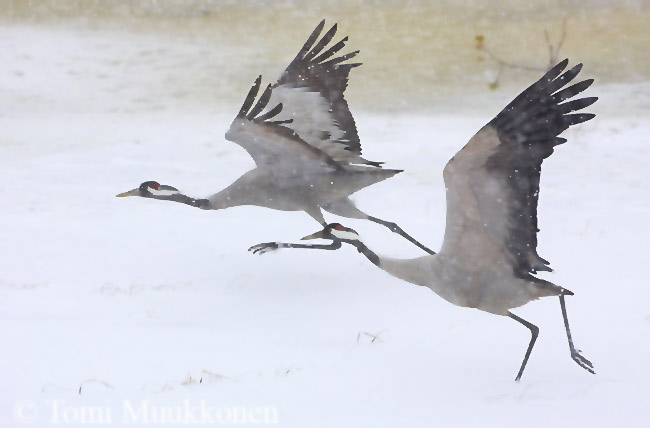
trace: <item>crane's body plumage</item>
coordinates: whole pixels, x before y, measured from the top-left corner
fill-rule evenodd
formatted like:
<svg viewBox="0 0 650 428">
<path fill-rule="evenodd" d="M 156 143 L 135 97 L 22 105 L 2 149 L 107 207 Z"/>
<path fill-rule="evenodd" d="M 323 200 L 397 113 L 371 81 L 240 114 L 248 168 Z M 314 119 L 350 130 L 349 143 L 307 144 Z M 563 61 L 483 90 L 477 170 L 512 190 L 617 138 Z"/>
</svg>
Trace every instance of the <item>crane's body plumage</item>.
<svg viewBox="0 0 650 428">
<path fill-rule="evenodd" d="M 352 244 L 373 263 L 391 275 L 416 285 L 425 286 L 450 303 L 513 318 L 531 330 L 532 338 L 516 380 L 520 379 L 538 334 L 538 328 L 509 311 L 541 297 L 559 296 L 572 357 L 581 367 L 593 373 L 593 365 L 574 348 L 569 329 L 564 299 L 571 291 L 535 276 L 538 271 L 551 271 L 548 262 L 537 254 L 537 210 L 542 161 L 553 153 L 554 147 L 567 141 L 557 136 L 571 126 L 592 119 L 595 115 L 587 113 L 570 114 L 594 103 L 598 98 L 588 97 L 566 101 L 588 88 L 594 81 L 590 79 L 565 87 L 582 70 L 580 64 L 563 73 L 569 61 L 565 60 L 551 69 L 539 80 L 521 93 L 493 119 L 476 133 L 463 148 L 450 159 L 443 172 L 447 198 L 446 228 L 440 253 L 411 259 L 384 258 L 377 255 L 362 242 L 354 231 L 337 224 L 326 226 L 324 230 L 303 239 L 325 238 L 334 241 L 330 246 L 315 246 L 284 244 L 271 248 L 257 246 L 254 251 L 262 253 L 275 248 L 312 248 L 336 250 L 344 243 Z"/>
<path fill-rule="evenodd" d="M 391 177 L 402 171 L 393 169 L 381 169 L 382 162 L 370 161 L 362 157 L 362 150 L 355 122 L 344 97 L 350 70 L 362 64 L 349 62 L 359 51 L 339 55 L 347 40 L 347 36 L 327 49 L 337 30 L 336 23 L 320 37 L 324 27 L 324 20 L 318 24 L 296 56 L 274 84 L 269 84 L 258 98 L 261 82 L 261 75 L 253 84 L 240 110 L 225 135 L 226 139 L 244 148 L 254 160 L 256 168 L 246 173 L 225 189 L 204 199 L 190 197 L 179 192 L 172 195 L 164 195 L 156 191 L 160 185 L 154 181 L 145 182 L 138 188 L 117 196 L 137 196 L 174 201 L 209 210 L 216 210 L 243 205 L 251 205 L 286 211 L 304 211 L 321 224 L 326 224 L 321 209 L 346 217 L 365 219 L 384 225 L 429 253 L 434 253 L 394 224 L 369 215 L 358 209 L 348 197 L 357 191 Z"/>
<path fill-rule="evenodd" d="M 343 200 L 349 200 L 350 188 L 356 191 L 395 175 L 397 170 L 377 169 L 370 172 L 342 169 L 335 174 L 326 168 L 320 169 L 315 167 L 312 171 L 300 170 L 284 175 L 278 175 L 275 169 L 258 167 L 246 173 L 225 189 L 207 198 L 210 203 L 208 209 L 223 209 L 236 206 L 247 205 L 252 205 L 285 211 L 307 211 L 320 207 L 328 211 L 328 204 L 336 204 Z"/>
<path fill-rule="evenodd" d="M 446 193 L 447 210 L 445 234 L 440 252 L 435 255 L 418 258 L 413 261 L 381 260 L 379 266 L 388 272 L 409 282 L 429 287 L 446 300 L 459 306 L 475 308 L 508 317 L 509 310 L 541 297 L 572 293 L 565 289 L 533 275 L 538 271 L 550 271 L 549 263 L 537 254 L 537 210 L 540 174 L 542 161 L 553 153 L 554 147 L 567 141 L 556 137 L 569 126 L 592 119 L 594 114 L 566 114 L 591 105 L 597 98 L 589 97 L 561 103 L 588 88 L 594 80 L 586 80 L 562 90 L 581 70 L 581 64 L 560 75 L 567 65 L 566 59 L 550 70 L 537 82 L 524 91 L 500 113 L 471 138 L 467 144 L 448 162 L 443 171 Z"/>
<path fill-rule="evenodd" d="M 495 252 L 493 257 L 477 259 L 469 252 L 461 257 L 442 252 L 413 259 L 379 258 L 379 268 L 396 277 L 416 285 L 425 286 L 447 301 L 458 306 L 478 309 L 494 314 L 508 316 L 509 310 L 526 304 L 541 297 L 559 295 L 563 289 L 549 282 L 532 276 L 528 279 L 513 277 L 511 266 L 495 247 L 490 249 Z"/>
<path fill-rule="evenodd" d="M 356 55 L 358 51 L 331 59 L 345 44 L 347 37 L 323 52 L 336 33 L 336 24 L 316 43 L 325 23 L 321 22 L 276 83 L 267 87 L 255 102 L 261 83 L 260 77 L 253 85 L 239 113 L 226 133 L 226 139 L 240 145 L 251 155 L 257 167 L 243 176 L 225 190 L 208 198 L 212 206 L 221 208 L 224 204 L 255 205 L 286 211 L 303 210 L 324 224 L 321 209 L 354 218 L 368 218 L 366 214 L 356 208 L 348 196 L 363 188 L 393 176 L 402 170 L 381 169 L 380 162 L 368 161 L 361 156 L 361 146 L 354 120 L 343 97 L 350 70 L 361 64 L 345 62 Z"/>
</svg>

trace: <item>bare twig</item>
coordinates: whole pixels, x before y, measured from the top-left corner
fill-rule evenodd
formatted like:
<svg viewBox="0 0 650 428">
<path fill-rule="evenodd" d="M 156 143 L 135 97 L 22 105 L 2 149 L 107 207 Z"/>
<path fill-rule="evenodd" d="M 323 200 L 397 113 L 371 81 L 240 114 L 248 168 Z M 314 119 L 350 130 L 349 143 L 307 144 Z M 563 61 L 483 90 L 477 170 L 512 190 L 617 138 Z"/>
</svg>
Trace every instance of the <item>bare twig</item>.
<svg viewBox="0 0 650 428">
<path fill-rule="evenodd" d="M 485 40 L 484 36 L 480 35 L 475 36 L 476 44 L 476 49 L 483 51 L 494 61 L 497 63 L 498 67 L 497 75 L 493 81 L 489 83 L 490 89 L 496 89 L 499 85 L 500 79 L 502 75 L 504 68 L 509 68 L 530 71 L 547 71 L 557 63 L 559 52 L 563 45 L 566 38 L 566 18 L 564 18 L 562 22 L 562 31 L 559 39 L 555 45 L 551 43 L 548 30 L 544 30 L 544 34 L 549 53 L 549 61 L 546 68 L 535 66 L 531 66 L 507 61 L 493 53 L 485 44 Z"/>
<path fill-rule="evenodd" d="M 380 337 L 379 336 L 387 330 L 383 330 L 375 334 L 373 334 L 366 332 L 359 332 L 357 335 L 357 343 L 359 342 L 361 335 L 362 334 L 363 334 L 371 338 L 371 339 L 370 343 L 374 343 L 376 341 L 380 342 L 382 341 Z"/>
<path fill-rule="evenodd" d="M 82 381 L 79 386 L 78 393 L 80 395 L 82 391 L 82 387 L 86 384 L 91 383 L 97 383 L 103 385 L 104 387 L 112 389 L 114 387 L 113 386 L 104 381 L 97 379 L 92 378 Z"/>
<path fill-rule="evenodd" d="M 226 381 L 239 382 L 239 380 L 234 378 L 223 375 L 209 371 L 204 369 L 200 372 L 206 377 L 206 381 L 207 383 L 208 379 L 215 381 Z M 198 383 L 203 383 L 203 380 L 204 376 L 201 376 L 200 382 Z"/>
</svg>

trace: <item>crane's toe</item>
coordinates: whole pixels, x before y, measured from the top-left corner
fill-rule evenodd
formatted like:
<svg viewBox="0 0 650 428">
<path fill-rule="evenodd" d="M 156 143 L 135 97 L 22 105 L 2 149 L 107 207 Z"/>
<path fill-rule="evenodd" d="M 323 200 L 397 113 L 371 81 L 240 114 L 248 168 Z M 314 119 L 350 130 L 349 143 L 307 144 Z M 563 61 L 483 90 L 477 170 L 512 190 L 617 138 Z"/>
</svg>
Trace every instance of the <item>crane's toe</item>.
<svg viewBox="0 0 650 428">
<path fill-rule="evenodd" d="M 593 368 L 593 364 L 587 359 L 581 355 L 579 350 L 574 350 L 571 354 L 572 359 L 580 366 L 584 369 L 593 374 L 595 374 L 595 372 Z"/>
<path fill-rule="evenodd" d="M 270 242 L 268 243 L 261 243 L 250 247 L 248 250 L 253 252 L 253 254 L 257 254 L 261 255 L 267 252 L 277 250 L 279 247 L 278 243 L 274 242 Z"/>
</svg>

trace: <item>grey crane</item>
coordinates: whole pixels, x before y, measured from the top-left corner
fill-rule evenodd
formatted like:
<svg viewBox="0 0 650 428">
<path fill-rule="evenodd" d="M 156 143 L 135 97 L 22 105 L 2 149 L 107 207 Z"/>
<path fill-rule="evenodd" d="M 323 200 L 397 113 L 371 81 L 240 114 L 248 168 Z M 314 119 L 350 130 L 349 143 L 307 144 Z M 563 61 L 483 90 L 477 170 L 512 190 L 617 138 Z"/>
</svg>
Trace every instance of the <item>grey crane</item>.
<svg viewBox="0 0 650 428">
<path fill-rule="evenodd" d="M 598 98 L 587 97 L 564 102 L 591 86 L 593 78 L 565 87 L 581 70 L 581 63 L 562 74 L 569 61 L 565 59 L 546 73 L 541 79 L 525 90 L 493 119 L 476 133 L 462 149 L 447 163 L 443 173 L 446 189 L 447 210 L 444 240 L 439 253 L 412 259 L 381 258 L 366 246 L 355 231 L 338 224 L 327 225 L 324 229 L 303 239 L 325 238 L 333 242 L 328 245 L 307 245 L 282 243 L 272 246 L 258 245 L 251 250 L 262 253 L 279 248 L 310 248 L 336 250 L 346 243 L 354 246 L 379 268 L 402 280 L 429 288 L 445 300 L 458 306 L 474 308 L 498 315 L 507 316 L 526 326 L 531 331 L 531 339 L 516 378 L 521 378 L 539 332 L 538 327 L 509 311 L 544 296 L 559 296 L 560 304 L 572 359 L 585 370 L 594 373 L 593 366 L 574 346 L 566 312 L 565 295 L 574 295 L 571 291 L 535 276 L 537 271 L 550 271 L 549 262 L 537 255 L 537 212 L 541 166 L 543 160 L 553 153 L 554 147 L 567 141 L 557 136 L 571 126 L 592 119 L 595 115 L 587 113 L 571 113 L 593 104 Z"/>
<path fill-rule="evenodd" d="M 387 227 L 429 253 L 433 252 L 409 235 L 395 223 L 371 216 L 362 211 L 349 199 L 350 195 L 368 186 L 389 178 L 403 171 L 381 168 L 382 162 L 368 161 L 361 156 L 361 146 L 355 123 L 344 96 L 350 70 L 362 64 L 345 62 L 357 55 L 358 51 L 336 56 L 345 45 L 347 37 L 325 49 L 337 32 L 336 23 L 318 40 L 325 24 L 324 19 L 316 27 L 306 42 L 275 84 L 269 84 L 256 101 L 261 84 L 261 75 L 253 84 L 238 114 L 225 135 L 226 139 L 239 145 L 247 151 L 256 163 L 256 168 L 246 173 L 225 189 L 207 198 L 194 198 L 181 193 L 177 188 L 154 181 L 145 181 L 137 188 L 117 195 L 117 197 L 136 196 L 178 202 L 203 209 L 215 210 L 244 205 L 252 205 L 287 211 L 304 211 L 321 224 L 326 225 L 321 209 L 347 218 L 366 219 Z"/>
</svg>

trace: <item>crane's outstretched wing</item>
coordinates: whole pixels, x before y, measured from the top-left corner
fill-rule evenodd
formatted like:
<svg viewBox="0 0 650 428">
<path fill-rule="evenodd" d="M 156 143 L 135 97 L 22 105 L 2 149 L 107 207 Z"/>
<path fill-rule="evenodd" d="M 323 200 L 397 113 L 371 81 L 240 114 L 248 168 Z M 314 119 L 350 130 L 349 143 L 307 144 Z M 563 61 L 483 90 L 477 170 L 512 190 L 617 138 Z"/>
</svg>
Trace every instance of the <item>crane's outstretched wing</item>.
<svg viewBox="0 0 650 428">
<path fill-rule="evenodd" d="M 251 88 L 237 116 L 226 134 L 227 139 L 236 143 L 248 151 L 258 167 L 269 168 L 276 176 L 287 175 L 285 176 L 335 170 L 341 167 L 325 153 L 310 145 L 303 140 L 291 129 L 285 126 L 291 123 L 292 119 L 276 119 L 279 114 L 283 109 L 283 103 L 277 104 L 267 110 L 273 87 L 269 84 L 255 103 L 261 84 L 261 76 L 259 76 Z"/>
<path fill-rule="evenodd" d="M 453 225 L 445 236 L 445 246 L 461 239 L 463 227 L 487 232 L 489 238 L 503 250 L 517 275 L 523 277 L 541 270 L 550 270 L 549 263 L 537 255 L 537 210 L 541 167 L 542 161 L 553 153 L 554 147 L 567 141 L 557 136 L 571 126 L 591 119 L 596 115 L 588 113 L 568 114 L 593 104 L 598 98 L 589 97 L 563 102 L 585 90 L 594 82 L 592 78 L 564 88 L 581 71 L 582 63 L 560 75 L 568 64 L 568 60 L 564 60 L 551 69 L 538 81 L 525 90 L 484 127 L 449 161 L 444 172 L 448 195 L 447 219 Z"/>
<path fill-rule="evenodd" d="M 336 23 L 320 38 L 325 23 L 323 19 L 314 30 L 304 45 L 276 83 L 272 86 L 268 105 L 272 107 L 282 103 L 283 107 L 275 116 L 276 121 L 284 121 L 284 127 L 291 129 L 300 139 L 340 164 L 360 164 L 380 166 L 382 162 L 371 162 L 361 157 L 361 147 L 355 123 L 343 94 L 347 86 L 349 71 L 361 63 L 344 63 L 349 59 L 355 57 L 358 51 L 338 56 L 339 51 L 346 45 L 347 37 L 327 48 L 337 31 Z"/>
</svg>

